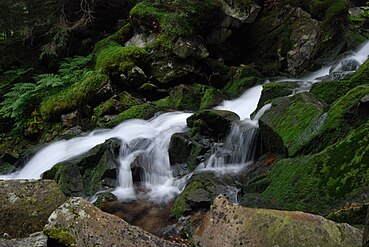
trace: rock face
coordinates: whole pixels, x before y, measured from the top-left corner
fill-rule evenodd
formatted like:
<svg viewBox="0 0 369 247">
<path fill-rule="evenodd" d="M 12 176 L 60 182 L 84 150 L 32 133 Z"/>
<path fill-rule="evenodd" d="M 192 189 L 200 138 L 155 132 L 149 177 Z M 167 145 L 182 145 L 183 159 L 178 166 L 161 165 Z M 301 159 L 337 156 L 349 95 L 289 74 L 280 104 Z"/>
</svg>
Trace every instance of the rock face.
<svg viewBox="0 0 369 247">
<path fill-rule="evenodd" d="M 49 238 L 49 243 L 55 244 L 51 246 L 60 246 L 57 244 L 63 244 L 67 246 L 120 246 L 124 247 L 133 246 L 184 246 L 182 245 L 163 240 L 137 227 L 129 225 L 128 223 L 116 216 L 105 213 L 100 210 L 81 198 L 71 198 L 64 204 L 57 209 L 49 218 L 49 222 L 45 227 L 44 231 Z"/>
<path fill-rule="evenodd" d="M 298 212 L 279 211 L 275 210 L 246 208 L 239 206 L 235 206 L 228 202 L 225 198 L 220 196 L 216 198 L 211 208 L 196 231 L 194 238 L 196 243 L 201 246 L 279 246 L 321 246 L 332 247 L 343 246 L 347 247 L 352 246 L 361 246 L 361 231 L 347 224 L 338 224 L 315 215 Z"/>
<path fill-rule="evenodd" d="M 98 145 L 88 152 L 77 159 L 60 163 L 55 166 L 50 170 L 44 173 L 43 178 L 54 179 L 58 184 L 64 193 L 68 195 L 78 196 L 87 195 L 92 195 L 98 191 L 110 187 L 115 187 L 117 184 L 116 177 L 117 179 L 117 170 L 119 166 L 119 163 L 117 159 L 119 152 L 120 144 L 120 140 L 116 139 L 108 139 L 105 143 Z"/>
<path fill-rule="evenodd" d="M 59 206 L 66 201 L 66 197 L 57 186 L 54 181 L 46 180 L 7 180 L 5 181 L 0 181 L 1 190 L 0 191 L 0 217 L 1 221 L 0 228 L 0 235 L 6 233 L 13 237 L 24 237 L 34 232 L 42 230 L 43 226 L 47 223 L 47 220 L 51 213 Z"/>
</svg>

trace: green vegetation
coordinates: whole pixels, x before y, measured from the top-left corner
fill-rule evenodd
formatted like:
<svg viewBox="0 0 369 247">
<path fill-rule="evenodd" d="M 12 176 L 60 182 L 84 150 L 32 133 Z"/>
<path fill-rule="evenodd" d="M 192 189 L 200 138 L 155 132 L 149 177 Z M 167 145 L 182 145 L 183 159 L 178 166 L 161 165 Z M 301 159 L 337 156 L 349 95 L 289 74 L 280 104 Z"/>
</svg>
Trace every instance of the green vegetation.
<svg viewBox="0 0 369 247">
<path fill-rule="evenodd" d="M 86 76 L 88 73 L 87 67 L 91 60 L 89 57 L 75 57 L 73 58 L 66 58 L 60 65 L 59 70 L 59 74 L 42 74 L 34 76 L 33 81 L 29 82 L 18 82 L 13 85 L 9 92 L 4 95 L 4 101 L 0 103 L 0 114 L 4 117 L 8 117 L 14 120 L 16 129 L 21 130 L 28 118 L 36 114 L 31 114 L 32 112 L 37 110 L 41 101 L 45 98 L 58 93 L 63 88 L 67 87 L 73 83 L 77 83 L 80 78 Z M 19 76 L 27 71 L 21 71 L 16 74 Z"/>
<path fill-rule="evenodd" d="M 76 246 L 77 242 L 76 237 L 71 234 L 70 233 L 68 229 L 58 228 L 50 228 L 52 229 L 45 228 L 43 231 L 44 234 L 48 236 L 48 238 L 52 240 L 55 245 L 60 246 L 71 247 Z"/>
<path fill-rule="evenodd" d="M 210 179 L 209 179 L 204 175 L 199 175 L 189 182 L 189 183 L 182 193 L 178 195 L 173 204 L 171 211 L 171 215 L 177 219 L 179 219 L 186 211 L 190 210 L 189 206 L 187 204 L 187 199 L 191 194 L 194 195 L 200 191 L 204 191 L 208 194 L 209 198 L 213 199 L 215 196 L 214 192 L 211 190 L 211 186 L 213 186 L 213 185 Z"/>
<path fill-rule="evenodd" d="M 160 0 L 150 1 L 146 0 L 137 4 L 130 12 L 131 20 L 134 22 L 138 22 L 142 25 L 146 26 L 152 30 L 160 33 L 158 40 L 159 47 L 160 45 L 162 50 L 168 50 L 172 48 L 177 38 L 181 36 L 188 36 L 194 34 L 194 27 L 197 25 L 200 18 L 218 7 L 219 3 L 217 1 L 207 0 L 202 1 L 186 0 L 180 1 L 176 0 L 172 0 L 158 1 Z"/>
<path fill-rule="evenodd" d="M 320 153 L 314 155 L 282 160 L 278 162 L 273 170 L 268 176 L 270 183 L 266 190 L 262 193 L 262 197 L 265 201 L 267 205 L 271 205 L 278 208 L 290 210 L 300 210 L 322 214 L 326 213 L 335 206 L 339 202 L 360 196 L 366 189 L 369 184 L 369 170 L 367 166 L 369 154 L 369 134 L 369 121 L 360 127 L 352 131 L 346 138 L 327 148 Z"/>
<path fill-rule="evenodd" d="M 79 105 L 83 103 L 87 103 L 91 100 L 101 87 L 105 85 L 109 82 L 109 78 L 105 75 L 100 72 L 96 71 L 88 71 L 83 76 L 82 81 L 75 83 L 63 90 L 58 92 L 53 95 L 46 98 L 41 102 L 40 107 L 40 112 L 42 116 L 48 119 L 55 119 L 61 115 L 61 114 L 69 112 L 77 109 Z"/>
<path fill-rule="evenodd" d="M 311 12 L 315 15 L 322 15 L 323 17 L 323 25 L 326 26 L 331 24 L 340 17 L 346 15 L 348 10 L 349 5 L 347 0 L 312 0 L 311 3 Z"/>
<path fill-rule="evenodd" d="M 345 95 L 354 85 L 348 80 L 344 80 L 340 81 L 327 81 L 313 84 L 312 89 L 311 87 L 310 93 L 316 97 L 318 99 L 330 105 L 336 101 L 339 98 Z"/>
<path fill-rule="evenodd" d="M 104 71 L 114 75 L 118 75 L 124 72 L 128 72 L 135 64 L 139 63 L 143 63 L 148 55 L 148 52 L 146 48 L 142 48 L 133 46 L 129 46 L 125 47 L 117 45 L 113 45 L 107 47 L 96 54 L 96 69 Z"/>
</svg>

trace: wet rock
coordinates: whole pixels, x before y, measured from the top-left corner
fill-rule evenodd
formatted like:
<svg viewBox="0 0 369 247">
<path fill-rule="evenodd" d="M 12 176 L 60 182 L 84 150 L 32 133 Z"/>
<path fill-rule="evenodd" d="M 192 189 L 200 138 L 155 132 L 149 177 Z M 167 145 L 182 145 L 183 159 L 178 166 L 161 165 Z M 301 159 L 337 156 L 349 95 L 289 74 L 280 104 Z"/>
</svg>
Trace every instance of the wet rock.
<svg viewBox="0 0 369 247">
<path fill-rule="evenodd" d="M 66 201 L 66 197 L 58 187 L 54 181 L 48 180 L 6 180 L 4 181 L 0 181 L 0 196 L 1 200 L 0 205 L 0 216 L 1 220 L 0 229 L 0 235 L 6 233 L 13 237 L 24 237 L 34 232 L 42 230 L 50 214 L 59 206 Z"/>
<path fill-rule="evenodd" d="M 225 137 L 228 133 L 230 129 L 232 122 L 239 121 L 240 119 L 236 113 L 228 111 L 222 110 L 202 110 L 194 114 L 187 119 L 187 123 L 188 127 L 192 128 L 191 136 L 202 135 L 217 139 L 221 139 Z"/>
<path fill-rule="evenodd" d="M 347 224 L 338 224 L 315 215 L 299 212 L 280 211 L 267 209 L 261 209 L 247 208 L 233 205 L 223 197 L 219 196 L 214 201 L 209 212 L 206 215 L 194 234 L 194 242 L 202 246 L 287 246 L 342 246 L 360 246 L 362 231 Z"/>
<path fill-rule="evenodd" d="M 100 208 L 104 207 L 105 204 L 111 202 L 117 201 L 119 199 L 115 195 L 109 192 L 104 192 L 102 193 L 98 193 L 100 194 L 96 195 L 96 199 L 93 203 L 96 207 Z"/>
<path fill-rule="evenodd" d="M 47 247 L 47 241 L 48 239 L 46 235 L 45 235 L 41 232 L 36 232 L 38 233 L 31 234 L 29 237 L 12 239 L 6 239 L 0 238 L 0 247 Z"/>
<path fill-rule="evenodd" d="M 319 23 L 317 20 L 312 19 L 310 15 L 302 10 L 301 8 L 296 8 L 293 13 L 292 18 L 296 18 L 298 26 L 293 28 L 289 38 L 291 43 L 291 49 L 287 53 L 287 71 L 294 75 L 299 73 L 304 70 L 306 62 L 312 60 L 315 53 L 320 43 L 320 37 L 321 31 Z"/>
<path fill-rule="evenodd" d="M 183 78 L 195 72 L 195 66 L 193 62 L 189 60 L 182 60 L 174 59 L 169 57 L 167 58 L 163 58 L 159 60 L 155 61 L 150 65 L 151 69 L 151 72 L 154 78 L 161 83 L 166 84 L 174 80 Z"/>
<path fill-rule="evenodd" d="M 261 7 L 251 2 L 251 1 L 246 4 L 244 2 L 246 1 L 228 0 L 222 0 L 221 3 L 222 11 L 227 15 L 244 23 L 253 23 L 258 15 L 261 9 Z"/>
<path fill-rule="evenodd" d="M 98 145 L 88 152 L 77 159 L 60 163 L 54 166 L 51 170 L 47 171 L 43 174 L 43 178 L 54 179 L 58 184 L 63 192 L 68 195 L 83 196 L 92 195 L 100 190 L 115 187 L 117 184 L 117 170 L 119 166 L 119 163 L 117 159 L 119 152 L 121 141 L 116 139 L 108 139 L 105 143 Z"/>
<path fill-rule="evenodd" d="M 54 211 L 49 218 L 49 222 L 45 227 L 44 232 L 49 238 L 49 243 L 58 244 L 70 244 L 66 246 L 69 246 L 128 246 L 182 246 L 182 245 L 170 242 L 159 238 L 135 226 L 132 226 L 117 216 L 105 213 L 100 210 L 81 198 L 71 198 L 64 204 Z"/>
<path fill-rule="evenodd" d="M 145 45 L 153 43 L 156 39 L 157 38 L 157 34 L 155 33 L 145 34 L 147 33 L 135 33 L 132 38 L 125 43 L 125 46 L 131 46 L 144 47 Z"/>
<path fill-rule="evenodd" d="M 368 207 L 368 212 L 367 212 L 365 224 L 363 237 L 363 241 L 362 246 L 364 247 L 368 247 L 369 245 L 369 209 Z"/>
<path fill-rule="evenodd" d="M 175 46 L 173 49 L 173 53 L 180 57 L 184 59 L 190 56 L 196 59 L 203 59 L 209 56 L 209 53 L 206 47 L 199 39 L 195 38 L 183 38 L 181 37 L 176 41 Z"/>
<path fill-rule="evenodd" d="M 61 117 L 62 125 L 66 127 L 73 127 L 79 124 L 81 120 L 81 119 L 80 115 L 78 111 L 75 111 L 70 113 L 61 115 Z"/>
</svg>

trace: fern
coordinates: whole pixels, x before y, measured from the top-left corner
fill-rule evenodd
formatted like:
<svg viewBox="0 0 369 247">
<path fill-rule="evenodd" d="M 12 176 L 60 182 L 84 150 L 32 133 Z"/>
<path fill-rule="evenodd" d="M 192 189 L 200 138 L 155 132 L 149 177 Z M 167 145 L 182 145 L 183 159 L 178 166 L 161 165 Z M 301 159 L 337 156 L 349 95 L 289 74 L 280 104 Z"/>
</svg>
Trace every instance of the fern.
<svg viewBox="0 0 369 247">
<path fill-rule="evenodd" d="M 13 84 L 8 92 L 3 95 L 3 100 L 0 104 L 0 117 L 5 118 L 12 118 L 14 121 L 15 128 L 20 128 L 25 121 L 30 115 L 31 112 L 38 107 L 42 100 L 55 94 L 59 93 L 64 89 L 75 83 L 84 79 L 91 71 L 86 68 L 91 61 L 91 57 L 75 57 L 71 58 L 67 58 L 62 61 L 59 68 L 59 74 L 40 74 L 33 77 L 35 83 L 27 82 L 22 82 Z M 7 73 L 18 73 L 18 79 L 21 74 L 29 71 L 13 71 Z"/>
</svg>

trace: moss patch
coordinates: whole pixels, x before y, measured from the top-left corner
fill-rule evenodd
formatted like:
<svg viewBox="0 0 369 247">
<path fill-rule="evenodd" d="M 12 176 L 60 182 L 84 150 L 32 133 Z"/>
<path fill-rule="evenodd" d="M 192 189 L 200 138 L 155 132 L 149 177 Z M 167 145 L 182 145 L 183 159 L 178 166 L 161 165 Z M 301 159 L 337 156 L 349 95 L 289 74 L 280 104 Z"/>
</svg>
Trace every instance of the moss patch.
<svg viewBox="0 0 369 247">
<path fill-rule="evenodd" d="M 71 234 L 70 234 L 68 229 L 58 228 L 45 229 L 43 231 L 45 235 L 47 235 L 50 241 L 57 246 L 73 247 L 77 245 L 77 241 L 75 237 Z"/>
<path fill-rule="evenodd" d="M 43 117 L 48 119 L 51 118 L 55 119 L 61 115 L 61 114 L 70 112 L 78 108 L 79 105 L 90 102 L 101 87 L 105 85 L 109 82 L 109 78 L 105 75 L 97 71 L 91 71 L 84 75 L 83 79 L 73 84 L 67 88 L 43 100 L 40 105 L 40 112 Z"/>
</svg>

